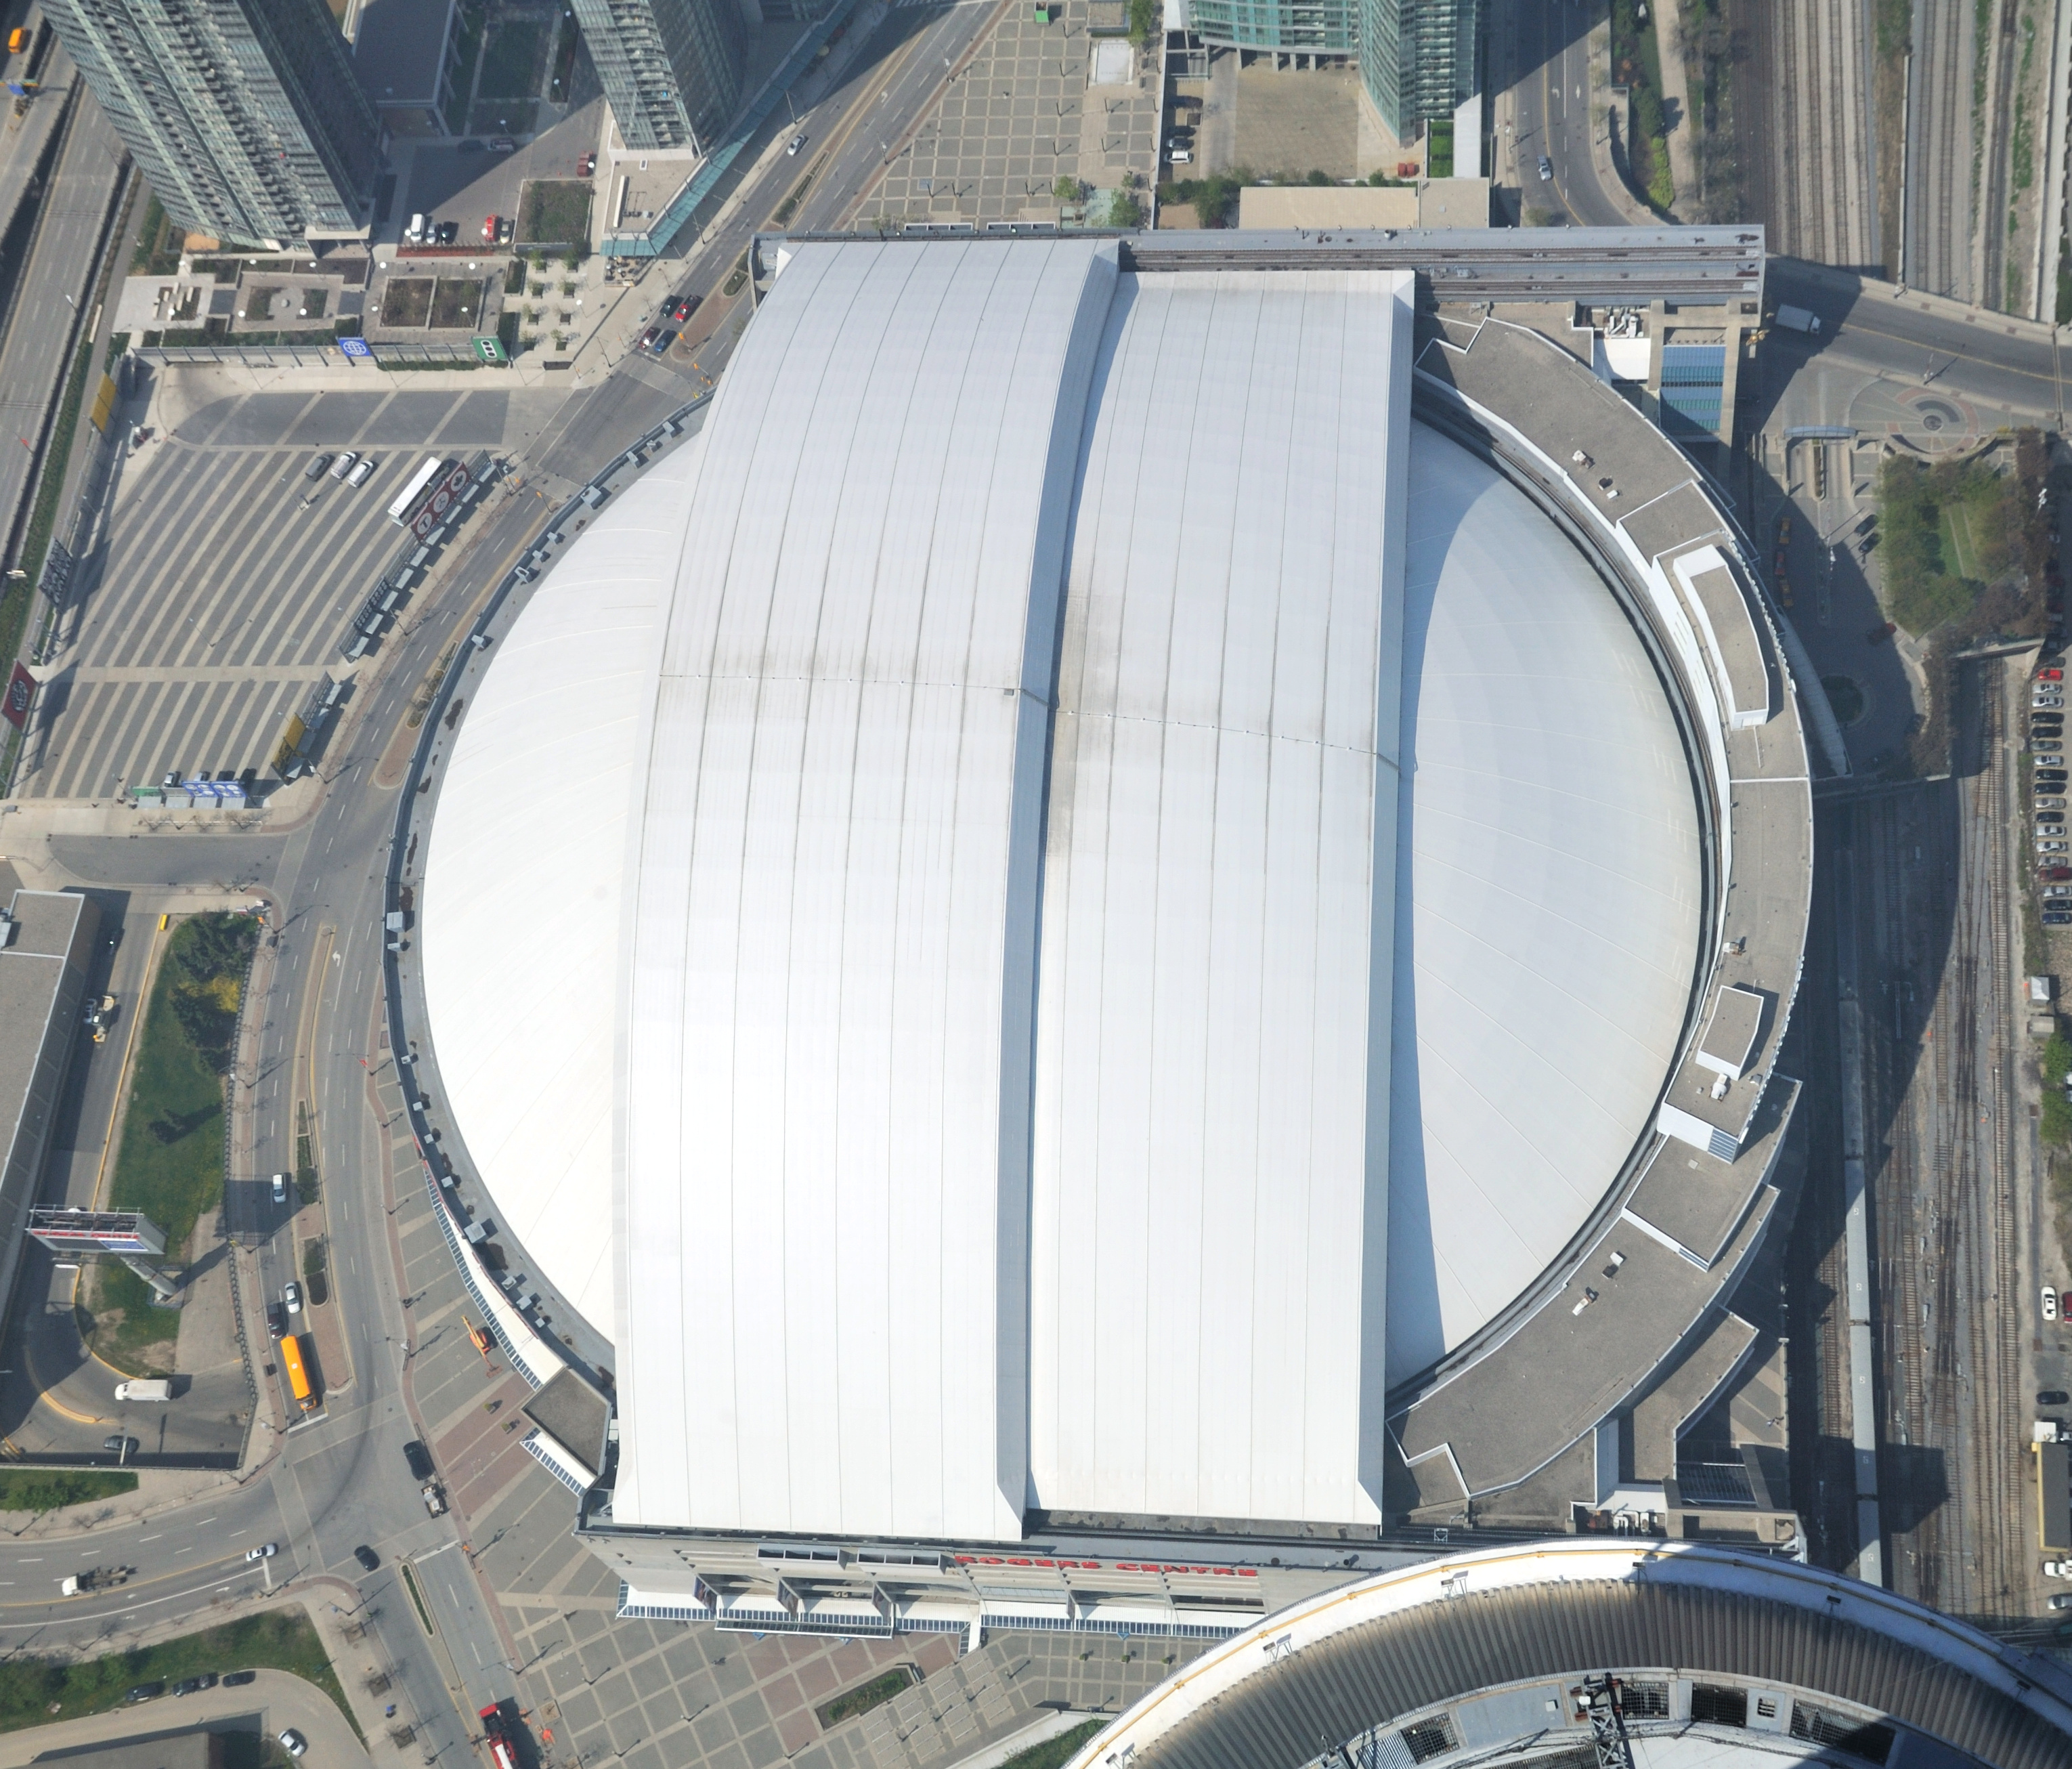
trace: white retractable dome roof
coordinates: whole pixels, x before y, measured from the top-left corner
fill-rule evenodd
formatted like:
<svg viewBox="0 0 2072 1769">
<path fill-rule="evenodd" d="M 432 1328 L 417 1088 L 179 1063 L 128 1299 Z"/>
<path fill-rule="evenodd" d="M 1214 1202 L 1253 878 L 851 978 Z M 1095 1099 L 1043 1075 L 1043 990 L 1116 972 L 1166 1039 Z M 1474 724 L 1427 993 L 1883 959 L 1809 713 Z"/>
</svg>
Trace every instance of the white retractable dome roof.
<svg viewBox="0 0 2072 1769">
<path fill-rule="evenodd" d="M 800 245 L 742 341 L 700 439 L 611 504 L 535 591 L 460 727 L 428 846 L 421 943 L 437 1059 L 467 1152 L 532 1265 L 616 1347 L 622 1443 L 614 1517 L 623 1524 L 1009 1538 L 1024 1511 L 1375 1519 L 1386 1388 L 1487 1324 L 1549 1265 L 1614 1183 L 1672 1067 L 1694 978 L 1700 878 L 1694 794 L 1663 685 L 1615 599 L 1548 516 L 1472 455 L 1408 422 L 1409 278 L 1396 272 L 1120 272 L 1112 242 Z"/>
</svg>

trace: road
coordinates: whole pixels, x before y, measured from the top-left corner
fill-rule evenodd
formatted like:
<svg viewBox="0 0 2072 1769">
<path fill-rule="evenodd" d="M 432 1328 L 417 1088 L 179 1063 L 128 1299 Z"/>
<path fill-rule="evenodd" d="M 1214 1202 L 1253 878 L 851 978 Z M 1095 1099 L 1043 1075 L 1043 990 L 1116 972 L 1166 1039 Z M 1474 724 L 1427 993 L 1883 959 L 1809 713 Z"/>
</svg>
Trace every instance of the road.
<svg viewBox="0 0 2072 1769">
<path fill-rule="evenodd" d="M 109 208 L 125 175 L 126 156 L 97 103 L 83 94 L 76 105 L 51 184 L 39 206 L 36 231 L 0 345 L 0 440 L 10 436 L 27 446 L 0 448 L 0 526 L 10 539 L 19 532 L 12 525 L 27 520 L 23 504 L 65 372 L 71 365 L 75 332 L 91 299 L 98 248 L 110 220 Z"/>
<path fill-rule="evenodd" d="M 1604 189 L 1593 158 L 1589 34 L 1592 8 L 1568 0 L 1509 0 L 1513 137 L 1498 148 L 1497 180 L 1519 187 L 1525 205 L 1544 208 L 1550 188 L 1575 224 L 1587 226 L 1628 225 L 1627 216 Z M 1536 163 L 1544 154 L 1554 169 L 1551 183 L 1540 180 Z M 1493 25 L 1492 46 L 1506 39 Z"/>
</svg>

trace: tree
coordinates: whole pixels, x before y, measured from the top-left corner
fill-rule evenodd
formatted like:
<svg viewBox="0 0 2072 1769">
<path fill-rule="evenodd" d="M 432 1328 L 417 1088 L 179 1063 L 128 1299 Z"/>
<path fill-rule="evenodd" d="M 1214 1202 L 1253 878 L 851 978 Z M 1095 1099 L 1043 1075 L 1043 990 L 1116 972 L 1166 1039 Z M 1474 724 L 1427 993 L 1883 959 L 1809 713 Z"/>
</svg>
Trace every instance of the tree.
<svg viewBox="0 0 2072 1769">
<path fill-rule="evenodd" d="M 1156 0 L 1130 0 L 1129 14 L 1129 37 L 1133 44 L 1141 50 L 1148 47 L 1158 27 L 1160 10 Z"/>
</svg>

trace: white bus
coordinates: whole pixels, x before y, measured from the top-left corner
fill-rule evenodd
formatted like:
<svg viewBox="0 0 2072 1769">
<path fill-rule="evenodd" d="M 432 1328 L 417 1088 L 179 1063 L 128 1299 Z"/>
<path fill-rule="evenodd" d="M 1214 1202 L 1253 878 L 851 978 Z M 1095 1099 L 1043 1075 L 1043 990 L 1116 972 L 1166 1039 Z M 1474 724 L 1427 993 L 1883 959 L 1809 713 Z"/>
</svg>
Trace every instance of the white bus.
<svg viewBox="0 0 2072 1769">
<path fill-rule="evenodd" d="M 448 463 L 443 458 L 435 455 L 429 457 L 411 476 L 388 509 L 388 520 L 398 525 L 407 525 L 418 504 L 446 471 Z"/>
</svg>

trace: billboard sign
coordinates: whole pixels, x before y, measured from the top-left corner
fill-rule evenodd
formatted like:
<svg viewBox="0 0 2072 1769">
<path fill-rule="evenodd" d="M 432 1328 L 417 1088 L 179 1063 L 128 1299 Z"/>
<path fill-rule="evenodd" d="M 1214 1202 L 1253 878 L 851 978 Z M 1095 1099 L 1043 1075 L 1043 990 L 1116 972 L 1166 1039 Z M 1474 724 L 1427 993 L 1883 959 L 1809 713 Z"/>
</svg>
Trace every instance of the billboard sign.
<svg viewBox="0 0 2072 1769">
<path fill-rule="evenodd" d="M 30 1212 L 27 1232 L 52 1251 L 82 1251 L 159 1257 L 165 1253 L 164 1234 L 147 1216 L 134 1212 L 111 1212 L 37 1207 Z"/>
<path fill-rule="evenodd" d="M 465 463 L 454 465 L 438 483 L 409 525 L 417 539 L 423 541 L 442 523 L 462 492 L 470 485 L 471 475 Z"/>
<path fill-rule="evenodd" d="M 4 718 L 18 730 L 25 730 L 29 710 L 34 699 L 37 682 L 18 660 L 14 664 L 3 698 L 0 698 L 0 718 Z"/>
</svg>

